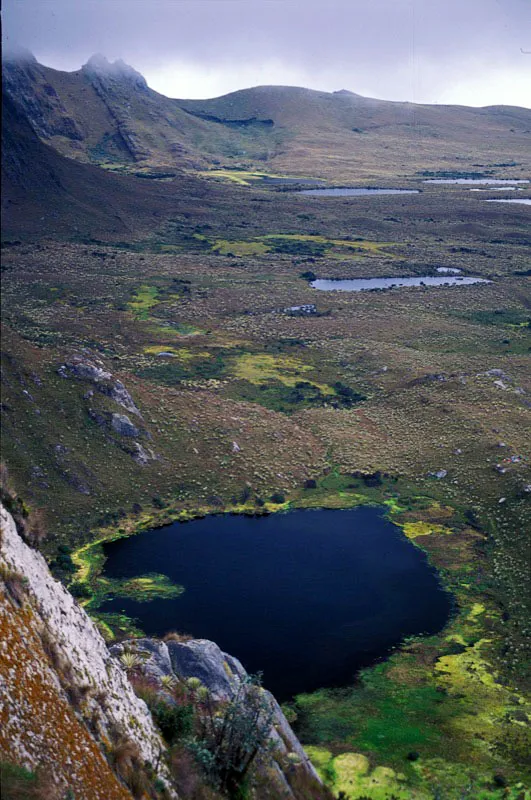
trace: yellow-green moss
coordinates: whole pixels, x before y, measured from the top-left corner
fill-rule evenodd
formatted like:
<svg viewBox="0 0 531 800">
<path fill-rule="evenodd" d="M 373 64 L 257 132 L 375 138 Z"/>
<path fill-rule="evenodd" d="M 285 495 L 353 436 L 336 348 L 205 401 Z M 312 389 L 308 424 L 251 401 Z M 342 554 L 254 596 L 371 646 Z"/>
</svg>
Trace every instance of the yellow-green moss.
<svg viewBox="0 0 531 800">
<path fill-rule="evenodd" d="M 362 796 L 374 800 L 388 800 L 392 797 L 398 800 L 409 800 L 415 798 L 428 797 L 424 793 L 420 793 L 404 785 L 405 776 L 388 767 L 378 766 L 371 771 L 369 759 L 363 754 L 351 752 L 334 757 L 330 751 L 325 748 L 316 746 L 307 746 L 306 751 L 322 779 L 335 793 L 343 792 L 346 797 L 354 799 Z"/>
<path fill-rule="evenodd" d="M 428 522 L 419 521 L 417 522 L 406 522 L 401 524 L 402 527 L 407 537 L 411 539 L 432 534 L 452 534 L 452 530 L 442 525 Z"/>
<path fill-rule="evenodd" d="M 314 368 L 290 356 L 275 356 L 268 354 L 252 354 L 248 353 L 240 356 L 236 359 L 234 367 L 234 374 L 241 379 L 257 385 L 261 385 L 273 380 L 279 381 L 287 386 L 293 387 L 299 382 L 308 380 L 307 373 L 312 372 Z M 308 381 L 319 388 L 322 393 L 331 395 L 335 394 L 334 390 L 325 384 Z"/>
<path fill-rule="evenodd" d="M 128 306 L 140 319 L 147 319 L 148 312 L 150 308 L 156 305 L 159 292 L 158 288 L 154 286 L 142 285 L 136 291 L 132 300 L 129 301 Z"/>
<path fill-rule="evenodd" d="M 176 348 L 172 346 L 162 345 L 151 345 L 144 348 L 144 353 L 151 355 L 159 355 L 163 353 L 170 353 L 172 357 L 184 362 L 190 361 L 199 358 L 210 358 L 212 357 L 210 353 L 206 351 L 195 351 L 185 348 Z"/>
<path fill-rule="evenodd" d="M 236 256 L 259 255 L 269 252 L 270 248 L 262 242 L 258 241 L 233 241 L 220 239 L 215 241 L 212 246 L 213 251 L 221 255 L 227 255 L 232 254 Z"/>
</svg>

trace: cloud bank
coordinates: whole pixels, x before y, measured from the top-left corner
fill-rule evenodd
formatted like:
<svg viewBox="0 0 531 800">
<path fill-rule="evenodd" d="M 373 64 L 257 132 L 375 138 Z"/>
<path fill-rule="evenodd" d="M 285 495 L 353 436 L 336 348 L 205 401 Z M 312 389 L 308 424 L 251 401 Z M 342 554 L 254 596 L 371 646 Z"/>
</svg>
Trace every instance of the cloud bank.
<svg viewBox="0 0 531 800">
<path fill-rule="evenodd" d="M 345 88 L 358 93 L 388 99 L 478 105 L 504 103 L 530 106 L 531 102 L 531 57 L 520 50 L 531 50 L 531 3 L 527 0 L 304 0 L 4 0 L 4 44 L 17 43 L 29 48 L 41 62 L 60 69 L 75 70 L 95 52 L 102 52 L 111 59 L 122 58 L 144 74 L 152 88 L 174 97 L 207 97 L 258 84 L 300 85 L 330 91 Z"/>
</svg>

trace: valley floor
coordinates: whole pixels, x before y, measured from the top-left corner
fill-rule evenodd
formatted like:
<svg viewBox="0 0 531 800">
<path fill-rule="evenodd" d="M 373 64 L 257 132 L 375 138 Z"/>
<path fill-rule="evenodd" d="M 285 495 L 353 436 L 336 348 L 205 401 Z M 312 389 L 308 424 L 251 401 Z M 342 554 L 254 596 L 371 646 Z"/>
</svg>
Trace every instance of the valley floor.
<svg viewBox="0 0 531 800">
<path fill-rule="evenodd" d="M 365 502 L 387 504 L 390 516 L 429 557 L 456 598 L 455 616 L 440 635 L 408 642 L 387 661 L 365 672 L 355 687 L 297 696 L 290 710 L 297 732 L 327 784 L 348 798 L 524 798 L 528 716 L 526 650 L 528 638 L 527 580 L 530 477 L 529 470 L 530 320 L 528 208 L 484 203 L 461 187 L 436 187 L 405 197 L 317 199 L 243 187 L 242 208 L 194 209 L 126 242 L 31 240 L 5 242 L 3 250 L 3 453 L 12 483 L 30 508 L 42 508 L 50 534 L 44 546 L 55 571 L 94 612 L 108 638 L 132 631 L 130 621 L 96 611 L 106 588 L 99 542 L 166 522 L 212 512 L 258 513 L 308 507 L 345 508 Z M 320 292 L 309 285 L 312 279 L 434 275 L 441 266 L 491 281 L 469 286 L 394 289 L 382 292 Z"/>
</svg>

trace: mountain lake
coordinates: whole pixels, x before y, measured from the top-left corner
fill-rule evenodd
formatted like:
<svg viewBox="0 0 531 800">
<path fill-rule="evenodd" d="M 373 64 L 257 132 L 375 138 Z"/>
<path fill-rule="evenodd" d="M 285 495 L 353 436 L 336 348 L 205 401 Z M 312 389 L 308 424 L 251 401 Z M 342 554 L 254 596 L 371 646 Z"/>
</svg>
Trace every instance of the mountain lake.
<svg viewBox="0 0 531 800">
<path fill-rule="evenodd" d="M 446 275 L 442 277 L 427 276 L 413 277 L 377 278 L 342 279 L 317 279 L 309 283 L 313 288 L 324 291 L 340 291 L 349 292 L 370 291 L 411 286 L 419 286 L 434 287 L 455 285 L 460 286 L 481 283 L 490 283 L 492 282 L 483 278 Z"/>
<path fill-rule="evenodd" d="M 438 632 L 450 618 L 452 598 L 442 587 L 424 553 L 384 516 L 384 508 L 363 506 L 350 510 L 306 510 L 252 517 L 240 515 L 213 515 L 184 524 L 178 523 L 105 544 L 105 577 L 125 578 L 148 572 L 162 572 L 185 589 L 179 597 L 146 602 L 116 597 L 104 602 L 101 611 L 122 612 L 136 619 L 147 635 L 162 636 L 171 629 L 216 641 L 224 651 L 238 658 L 250 673 L 262 672 L 264 684 L 280 701 L 323 687 L 339 687 L 351 684 L 359 670 L 385 658 L 405 637 Z"/>
</svg>

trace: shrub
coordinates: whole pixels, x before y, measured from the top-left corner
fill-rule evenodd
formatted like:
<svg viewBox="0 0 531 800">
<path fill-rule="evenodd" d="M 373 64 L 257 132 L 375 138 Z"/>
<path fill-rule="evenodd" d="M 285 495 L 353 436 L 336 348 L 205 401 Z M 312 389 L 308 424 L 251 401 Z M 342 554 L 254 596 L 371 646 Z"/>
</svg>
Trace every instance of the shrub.
<svg viewBox="0 0 531 800">
<path fill-rule="evenodd" d="M 86 584 L 78 582 L 73 582 L 68 588 L 73 597 L 81 599 L 85 598 L 89 598 L 93 595 L 90 589 Z"/>
<path fill-rule="evenodd" d="M 130 739 L 123 735 L 119 735 L 110 752 L 110 760 L 112 765 L 120 775 L 126 781 L 134 769 L 139 766 L 140 760 L 140 751 L 138 745 Z"/>
<path fill-rule="evenodd" d="M 170 631 L 163 636 L 163 641 L 166 642 L 174 641 L 179 642 L 186 642 L 191 640 L 194 638 L 192 635 L 175 631 Z"/>
<path fill-rule="evenodd" d="M 25 596 L 27 580 L 20 574 L 6 566 L 2 565 L 0 568 L 0 577 L 4 583 L 7 593 L 16 604 L 20 606 L 23 604 Z"/>
<path fill-rule="evenodd" d="M 0 766 L 0 790 L 2 800 L 59 800 L 59 791 L 52 778 L 40 770 L 33 772 L 12 763 L 1 761 Z"/>
<path fill-rule="evenodd" d="M 169 745 L 172 745 L 181 739 L 190 734 L 192 730 L 193 714 L 193 706 L 189 704 L 183 705 L 171 705 L 161 700 L 151 707 L 152 714 L 164 738 Z"/>
<path fill-rule="evenodd" d="M 250 676 L 239 685 L 237 693 L 228 703 L 216 705 L 209 694 L 205 694 L 201 707 L 201 714 L 199 722 L 199 739 L 194 746 L 196 757 L 214 786 L 232 798 L 242 797 L 241 790 L 253 761 L 259 752 L 267 748 L 269 742 L 274 714 L 273 706 L 268 700 L 260 685 L 259 679 Z"/>
<path fill-rule="evenodd" d="M 133 670 L 138 668 L 143 664 L 143 660 L 141 656 L 136 653 L 129 651 L 125 651 L 120 657 L 120 662 L 123 668 L 127 671 Z"/>
<path fill-rule="evenodd" d="M 285 495 L 279 492 L 274 492 L 270 497 L 270 501 L 273 503 L 277 504 L 281 504 L 285 503 Z"/>
</svg>

